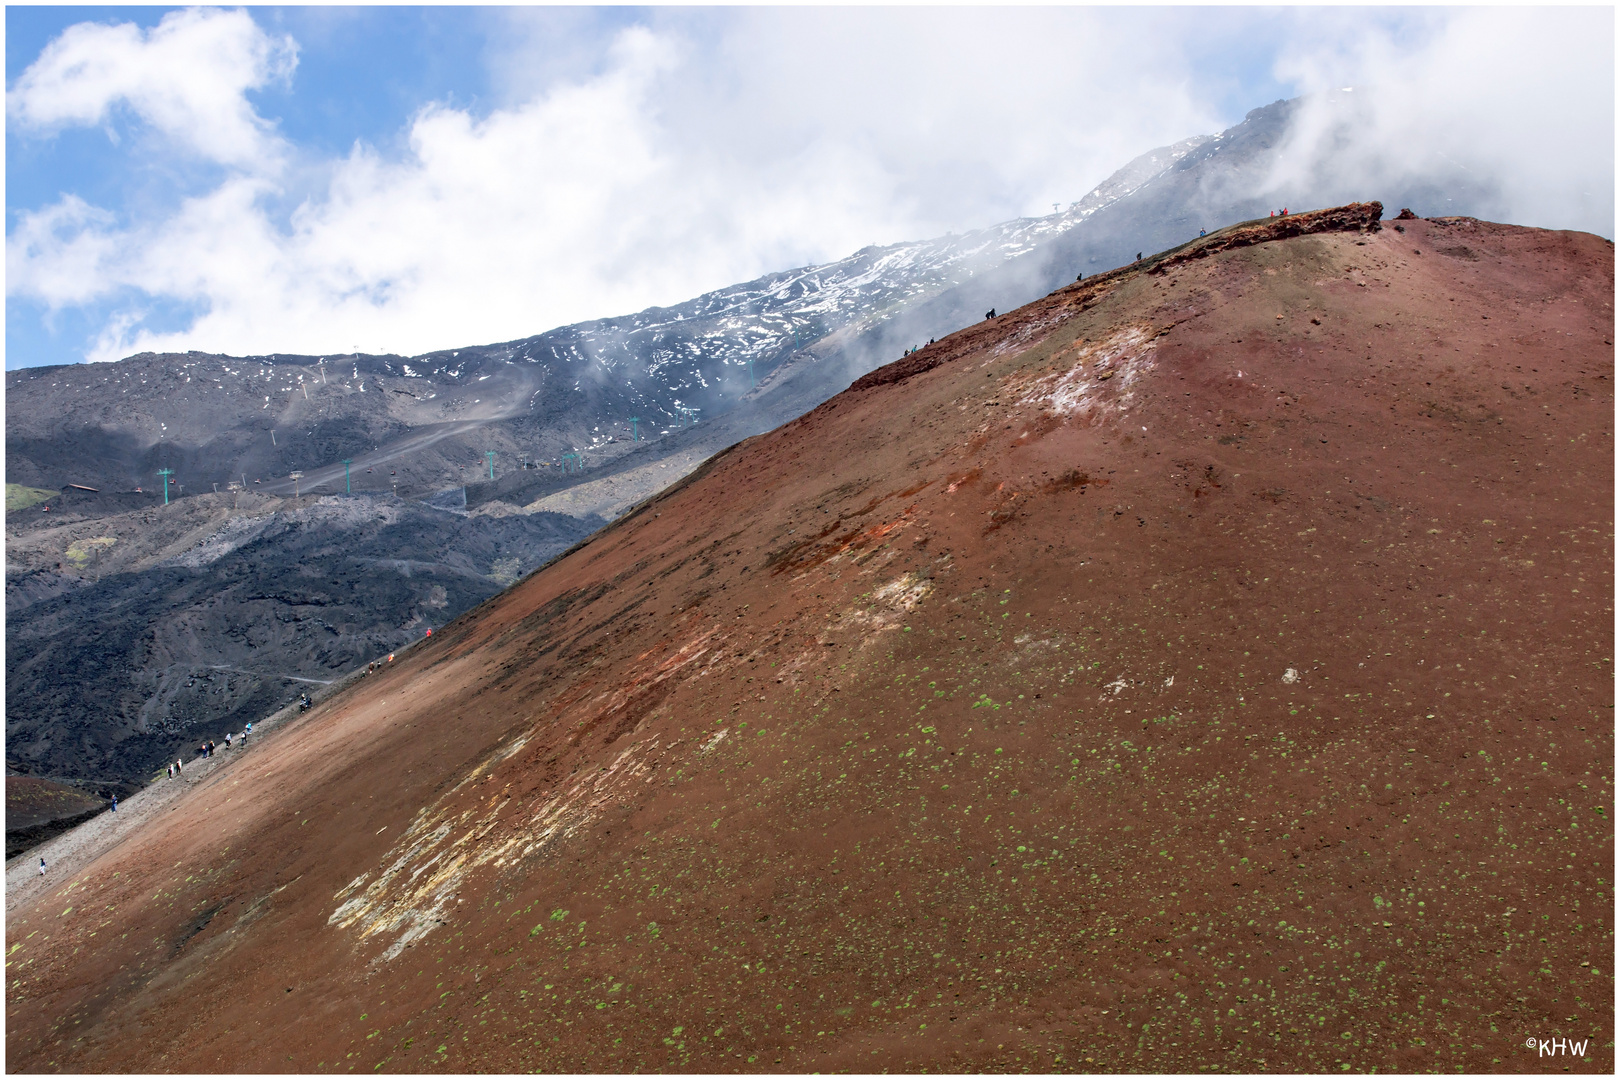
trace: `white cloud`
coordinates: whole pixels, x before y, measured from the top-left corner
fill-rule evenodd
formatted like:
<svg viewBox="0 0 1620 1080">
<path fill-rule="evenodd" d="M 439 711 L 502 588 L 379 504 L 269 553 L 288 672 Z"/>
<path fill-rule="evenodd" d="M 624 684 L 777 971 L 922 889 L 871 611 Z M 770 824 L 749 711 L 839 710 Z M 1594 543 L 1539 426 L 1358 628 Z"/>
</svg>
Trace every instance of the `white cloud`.
<svg viewBox="0 0 1620 1080">
<path fill-rule="evenodd" d="M 38 212 L 20 214 L 17 226 L 7 240 L 7 281 L 19 284 L 24 294 L 45 301 L 52 309 L 93 301 L 107 289 L 103 267 L 115 254 L 116 236 L 112 229 L 114 214 L 92 206 L 77 196 L 69 195 Z"/>
<path fill-rule="evenodd" d="M 403 150 L 385 153 L 359 143 L 345 158 L 276 173 L 244 164 L 216 188 L 161 215 L 123 222 L 72 197 L 19 217 L 7 244 L 8 291 L 51 307 L 101 304 L 106 323 L 91 356 L 110 360 L 141 349 L 253 352 L 420 351 L 522 337 L 567 323 L 669 303 L 776 269 L 839 257 L 863 246 L 964 230 L 1074 200 L 1138 152 L 1223 126 L 1188 73 L 1197 38 L 1168 14 L 1089 9 L 758 9 L 686 11 L 655 9 L 644 24 L 607 32 L 592 59 L 574 45 L 563 62 L 541 63 L 559 24 L 551 13 L 503 12 L 513 31 L 493 58 L 504 98 L 487 114 L 431 103 L 412 117 Z M 1378 83 L 1365 108 L 1377 122 L 1356 155 L 1369 183 L 1408 166 L 1413 148 L 1446 153 L 1491 175 L 1504 199 L 1528 213 L 1545 211 L 1570 184 L 1612 175 L 1612 38 L 1569 41 L 1567 25 L 1503 24 L 1501 12 L 1435 14 L 1415 45 L 1342 15 L 1342 34 L 1323 33 L 1323 21 L 1301 21 L 1284 75 L 1307 88 Z M 232 81 L 216 81 L 218 122 L 263 146 L 274 134 L 242 95 L 290 63 L 294 46 L 261 36 Z M 113 99 L 146 103 L 160 94 L 123 75 L 93 78 L 98 90 L 63 92 L 49 114 L 21 79 L 10 104 L 35 125 L 96 122 Z M 1305 124 L 1283 186 L 1329 163 L 1324 113 Z M 156 332 L 143 318 L 150 300 L 201 311 L 183 332 Z M 64 87 L 71 83 L 68 40 L 75 26 L 34 65 Z M 287 183 L 320 176 L 291 217 L 275 216 Z M 149 49 L 174 19 L 168 42 L 181 40 L 179 15 L 142 39 Z M 234 41 L 253 43 L 245 17 L 233 12 Z M 1522 163 L 1516 145 L 1532 148 L 1541 160 Z M 183 13 L 200 26 L 227 16 Z M 1608 78 L 1608 96 L 1593 101 L 1592 86 Z M 181 115 L 135 104 L 142 116 Z"/>
<path fill-rule="evenodd" d="M 171 12 L 148 32 L 132 24 L 81 23 L 70 27 L 48 45 L 7 94 L 7 114 L 12 124 L 27 132 L 47 133 L 72 125 L 102 125 L 119 106 L 126 107 L 169 142 L 201 158 L 259 172 L 280 158 L 280 148 L 271 126 L 258 116 L 242 94 L 290 76 L 297 62 L 297 45 L 289 38 L 272 38 L 260 31 L 246 11 L 190 10 Z"/>
<path fill-rule="evenodd" d="M 1580 229 L 1614 236 L 1614 14 L 1612 8 L 1491 8 L 1451 10 L 1403 33 L 1377 29 L 1322 35 L 1323 45 L 1286 54 L 1279 73 L 1307 90 L 1323 91 L 1303 108 L 1271 182 L 1278 188 L 1331 185 L 1345 197 L 1370 197 L 1436 176 L 1449 177 L 1448 186 L 1469 188 L 1473 215 L 1538 227 Z M 1433 206 L 1419 212 L 1444 213 L 1445 208 Z"/>
<path fill-rule="evenodd" d="M 411 121 L 406 153 L 390 159 L 363 145 L 330 166 L 329 177 L 278 229 L 266 208 L 276 189 L 241 176 L 184 203 L 170 217 L 120 226 L 68 200 L 21 219 L 7 246 L 12 293 L 58 306 L 134 292 L 192 304 L 204 312 L 184 332 L 153 333 L 129 306 L 94 346 L 93 358 L 110 360 L 140 349 L 328 352 L 354 347 L 407 352 L 523 336 L 572 321 L 634 311 L 803 262 L 839 257 L 862 246 L 978 226 L 1079 194 L 1129 155 L 1215 123 L 1176 88 L 1144 94 L 1133 110 L 1114 109 L 1077 125 L 1074 104 L 1118 73 L 1100 63 L 1072 64 L 1090 24 L 1070 20 L 1070 44 L 1034 44 L 1035 65 L 1008 56 L 972 75 L 935 68 L 906 75 L 884 51 L 883 40 L 907 37 L 896 16 L 855 16 L 855 44 L 823 73 L 815 55 L 837 49 L 840 33 L 814 12 L 726 19 L 716 37 L 675 22 L 618 31 L 596 72 L 559 80 L 481 118 L 445 105 L 428 105 Z M 963 54 L 989 31 L 987 16 L 951 17 L 910 44 L 915 53 Z"/>
</svg>

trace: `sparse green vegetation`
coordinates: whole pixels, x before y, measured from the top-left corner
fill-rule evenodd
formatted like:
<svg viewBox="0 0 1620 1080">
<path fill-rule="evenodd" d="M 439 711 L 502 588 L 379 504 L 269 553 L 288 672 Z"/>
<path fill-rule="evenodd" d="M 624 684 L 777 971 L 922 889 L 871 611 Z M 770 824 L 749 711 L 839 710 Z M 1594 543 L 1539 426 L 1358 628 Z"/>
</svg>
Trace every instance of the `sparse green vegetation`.
<svg viewBox="0 0 1620 1080">
<path fill-rule="evenodd" d="M 57 497 L 57 491 L 27 487 L 22 485 L 6 483 L 5 505 L 6 511 L 19 511 Z"/>
<path fill-rule="evenodd" d="M 116 538 L 107 536 L 75 540 L 66 548 L 65 557 L 79 567 L 83 567 L 96 555 L 114 546 L 117 542 Z"/>
</svg>

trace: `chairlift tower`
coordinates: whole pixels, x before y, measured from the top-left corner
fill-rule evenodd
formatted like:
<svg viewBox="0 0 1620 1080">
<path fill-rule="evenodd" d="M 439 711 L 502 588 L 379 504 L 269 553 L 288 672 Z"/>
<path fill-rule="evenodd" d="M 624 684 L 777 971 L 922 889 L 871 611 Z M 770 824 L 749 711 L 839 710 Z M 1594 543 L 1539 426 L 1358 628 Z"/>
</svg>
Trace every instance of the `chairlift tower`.
<svg viewBox="0 0 1620 1080">
<path fill-rule="evenodd" d="M 493 468 L 496 452 L 490 450 L 486 450 L 485 455 L 488 471 L 488 478 L 492 481 L 495 479 L 494 468 Z"/>
<path fill-rule="evenodd" d="M 299 482 L 304 474 L 300 471 L 295 470 L 289 474 L 291 479 L 293 479 L 295 484 L 295 499 L 299 497 Z"/>
<path fill-rule="evenodd" d="M 630 422 L 632 426 L 632 441 L 634 442 L 639 441 L 638 427 L 639 421 L 639 417 L 631 417 Z"/>
<path fill-rule="evenodd" d="M 158 469 L 157 472 L 163 479 L 164 505 L 168 505 L 169 501 L 168 494 L 169 482 L 174 470 L 170 468 Z"/>
</svg>

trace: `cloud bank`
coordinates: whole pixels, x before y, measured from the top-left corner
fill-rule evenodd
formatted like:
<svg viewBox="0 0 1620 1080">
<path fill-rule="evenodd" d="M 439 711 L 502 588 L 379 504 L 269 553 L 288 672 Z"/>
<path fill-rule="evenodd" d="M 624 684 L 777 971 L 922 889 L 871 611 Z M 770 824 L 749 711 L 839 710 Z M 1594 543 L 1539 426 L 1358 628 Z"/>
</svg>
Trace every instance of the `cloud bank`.
<svg viewBox="0 0 1620 1080">
<path fill-rule="evenodd" d="M 1612 8 L 1561 9 L 1460 9 L 1428 16 L 1429 26 L 1414 40 L 1383 28 L 1355 30 L 1351 25 L 1279 60 L 1279 72 L 1296 83 L 1320 89 L 1298 114 L 1270 182 L 1280 189 L 1307 186 L 1339 195 L 1400 189 L 1423 177 L 1451 177 L 1451 187 L 1468 192 L 1470 206 L 1455 211 L 1503 222 L 1614 235 L 1614 17 Z"/>
<path fill-rule="evenodd" d="M 76 125 L 133 135 L 131 168 L 162 159 L 218 172 L 202 188 L 157 209 L 100 208 L 73 194 L 15 214 L 7 240 L 8 295 L 52 313 L 82 310 L 96 327 L 86 358 L 106 361 L 140 350 L 413 352 L 522 337 L 568 323 L 669 303 L 774 270 L 837 258 L 865 245 L 960 231 L 1072 201 L 1139 152 L 1234 122 L 1217 114 L 1200 32 L 1162 10 L 663 10 L 608 32 L 597 47 L 555 38 L 554 23 L 513 11 L 488 60 L 502 74 L 503 100 L 482 110 L 429 101 L 415 113 L 397 147 L 356 142 L 344 158 L 322 161 L 292 145 L 252 103 L 253 92 L 270 84 L 297 85 L 297 42 L 268 33 L 243 12 L 172 12 L 154 29 L 81 23 L 58 36 L 7 92 L 12 129 L 39 140 Z M 1360 193 L 1427 154 L 1443 154 L 1480 175 L 1509 220 L 1613 232 L 1613 31 L 1608 9 L 1439 12 L 1394 29 L 1347 16 L 1288 16 L 1274 74 L 1304 92 L 1362 86 L 1351 126 L 1326 103 L 1307 109 L 1273 180 L 1281 190 L 1328 169 Z M 181 329 L 166 328 L 153 312 L 188 311 Z M 569 64 L 540 62 L 568 48 Z"/>
<path fill-rule="evenodd" d="M 297 45 L 288 37 L 275 38 L 260 31 L 245 11 L 189 10 L 170 14 L 147 33 L 132 24 L 111 25 L 83 23 L 70 27 L 50 44 L 7 93 L 7 112 L 10 122 L 29 132 L 47 133 L 78 125 L 106 124 L 116 110 L 125 109 L 149 125 L 168 144 L 198 158 L 262 172 L 278 164 L 283 150 L 270 124 L 257 115 L 244 96 L 247 91 L 290 77 L 297 63 Z"/>
</svg>

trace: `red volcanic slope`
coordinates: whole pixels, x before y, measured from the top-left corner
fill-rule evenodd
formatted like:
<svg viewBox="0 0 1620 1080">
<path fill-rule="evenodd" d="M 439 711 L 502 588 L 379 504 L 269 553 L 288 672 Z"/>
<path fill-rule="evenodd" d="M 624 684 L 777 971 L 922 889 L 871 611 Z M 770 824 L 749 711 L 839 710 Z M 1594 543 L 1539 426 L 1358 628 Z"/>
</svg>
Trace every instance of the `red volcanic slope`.
<svg viewBox="0 0 1620 1080">
<path fill-rule="evenodd" d="M 265 744 L 8 923 L 7 1055 L 12 1070 L 1164 1070 L 1546 1070 L 1526 1037 L 1594 1039 L 1572 1070 L 1612 1072 L 1612 835 L 1613 245 L 1596 237 L 1443 218 L 1365 232 L 1347 211 L 1338 231 L 1290 237 L 1263 224 L 1074 287 L 959 333 L 776 431 L 749 441 Z"/>
</svg>

